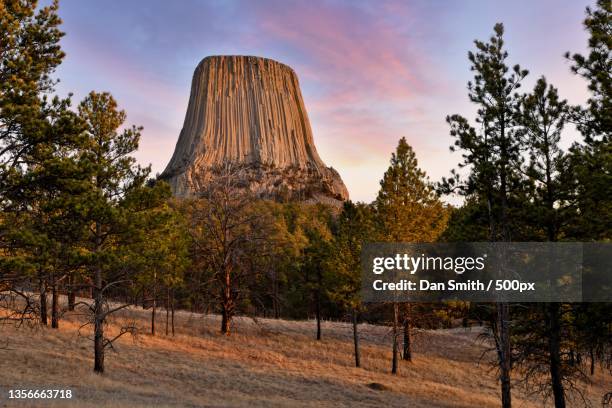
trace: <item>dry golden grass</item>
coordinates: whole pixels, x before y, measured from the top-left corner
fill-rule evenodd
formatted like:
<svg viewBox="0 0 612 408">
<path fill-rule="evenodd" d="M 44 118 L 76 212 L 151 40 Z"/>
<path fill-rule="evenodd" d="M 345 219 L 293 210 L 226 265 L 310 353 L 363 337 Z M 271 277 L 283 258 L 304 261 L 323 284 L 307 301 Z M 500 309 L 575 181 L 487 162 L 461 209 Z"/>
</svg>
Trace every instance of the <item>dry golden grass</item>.
<svg viewBox="0 0 612 408">
<path fill-rule="evenodd" d="M 66 315 L 58 330 L 0 325 L 0 340 L 9 339 L 8 349 L 0 350 L 0 406 L 91 407 L 150 407 L 255 406 L 414 407 L 499 407 L 498 387 L 494 373 L 485 361 L 478 362 L 484 347 L 477 339 L 477 331 L 452 330 L 423 332 L 417 336 L 413 363 L 401 363 L 399 376 L 390 375 L 390 339 L 387 327 L 360 325 L 362 337 L 362 369 L 353 367 L 351 327 L 347 324 L 323 322 L 323 341 L 314 340 L 314 322 L 237 318 L 230 337 L 218 334 L 219 320 L 217 316 L 205 316 L 179 312 L 177 316 L 177 336 L 140 334 L 136 339 L 124 336 L 106 358 L 106 372 L 103 376 L 92 373 L 92 344 L 85 331 L 78 335 L 80 316 Z M 39 401 L 7 401 L 7 390 L 15 388 L 37 389 L 70 388 L 74 394 L 73 400 Z M 134 308 L 122 311 L 108 327 L 113 333 L 124 320 L 135 320 L 147 333 L 149 312 Z M 600 372 L 586 391 L 594 406 L 599 406 L 601 396 L 611 388 L 610 376 Z M 518 386 L 513 393 L 513 407 L 540 407 L 543 403 L 536 397 L 528 398 Z M 374 390 L 367 386 L 372 383 L 381 383 L 386 390 Z M 157 323 L 163 333 L 163 315 Z"/>
</svg>

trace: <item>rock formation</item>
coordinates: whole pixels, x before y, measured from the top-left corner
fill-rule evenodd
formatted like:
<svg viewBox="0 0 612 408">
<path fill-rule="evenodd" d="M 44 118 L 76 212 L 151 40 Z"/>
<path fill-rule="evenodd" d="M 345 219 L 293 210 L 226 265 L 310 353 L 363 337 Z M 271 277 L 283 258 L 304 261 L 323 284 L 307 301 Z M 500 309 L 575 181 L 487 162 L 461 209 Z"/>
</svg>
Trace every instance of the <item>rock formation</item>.
<svg viewBox="0 0 612 408">
<path fill-rule="evenodd" d="M 183 126 L 171 160 L 160 177 L 169 181 L 175 195 L 181 197 L 197 195 L 215 175 L 215 169 L 229 162 L 243 165 L 246 170 L 243 185 L 259 197 L 278 199 L 323 202 L 337 204 L 348 198 L 348 192 L 338 173 L 332 168 L 324 165 L 316 150 L 310 125 L 295 72 L 288 66 L 266 58 L 246 56 L 211 56 L 203 59 L 197 67 L 193 77 L 190 98 Z"/>
</svg>

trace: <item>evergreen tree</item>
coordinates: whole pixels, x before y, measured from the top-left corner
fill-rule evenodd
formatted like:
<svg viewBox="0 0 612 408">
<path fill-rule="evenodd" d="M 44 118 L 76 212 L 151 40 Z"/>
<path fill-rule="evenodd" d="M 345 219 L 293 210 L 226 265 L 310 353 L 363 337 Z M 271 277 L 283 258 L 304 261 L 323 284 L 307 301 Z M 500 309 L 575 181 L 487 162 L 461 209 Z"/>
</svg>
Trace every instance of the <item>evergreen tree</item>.
<svg viewBox="0 0 612 408">
<path fill-rule="evenodd" d="M 330 228 L 332 221 L 332 214 L 329 208 L 324 205 L 318 204 L 309 208 L 303 208 L 306 216 L 302 220 L 300 227 L 307 241 L 300 254 L 300 270 L 301 280 L 306 290 L 310 292 L 308 296 L 315 314 L 316 326 L 316 339 L 321 341 L 322 335 L 321 322 L 324 305 L 328 300 L 328 288 L 332 285 L 333 279 L 329 276 L 332 272 L 331 264 L 333 259 L 332 250 L 332 236 Z"/>
<path fill-rule="evenodd" d="M 54 191 L 61 179 L 60 174 L 50 173 L 48 164 L 55 166 L 55 171 L 65 173 L 71 159 L 63 156 L 67 147 L 72 145 L 79 132 L 77 121 L 73 113 L 69 111 L 70 99 L 48 98 L 55 83 L 51 76 L 64 57 L 58 42 L 63 34 L 58 28 L 61 22 L 57 14 L 58 4 L 56 0 L 49 6 L 38 8 L 36 1 L 5 1 L 0 4 L 0 29 L 2 41 L 0 47 L 0 207 L 5 216 L 0 219 L 0 248 L 12 256 L 0 258 L 0 280 L 9 283 L 8 288 L 16 281 L 33 274 L 23 274 L 28 262 L 42 278 L 44 290 L 42 298 L 46 297 L 46 278 L 48 269 L 40 266 L 45 262 L 40 256 L 36 262 L 32 253 L 34 246 L 40 255 L 44 253 L 43 246 L 50 245 L 51 238 L 41 236 L 44 207 L 49 208 L 51 200 L 58 200 L 59 191 Z M 46 320 L 46 302 L 40 302 L 39 314 Z M 30 229 L 36 227 L 39 233 L 27 233 L 26 228 Z M 53 231 L 47 223 L 46 231 Z M 27 263 L 22 262 L 27 254 Z M 36 223 L 35 214 L 39 215 Z M 32 262 L 39 264 L 37 268 Z"/>
<path fill-rule="evenodd" d="M 565 233 L 569 239 L 588 241 L 609 241 L 612 237 L 612 101 L 612 5 L 607 0 L 598 0 L 595 8 L 587 7 L 584 25 L 589 35 L 587 56 L 567 53 L 566 57 L 573 62 L 572 71 L 588 81 L 588 87 L 591 94 L 586 107 L 574 109 L 574 119 L 584 138 L 584 143 L 573 145 L 569 153 L 569 167 L 565 181 L 571 192 L 570 200 L 573 217 L 569 220 Z M 610 333 L 610 316 L 612 316 L 612 305 L 608 303 L 585 303 L 574 306 L 574 325 L 576 341 L 575 347 L 590 356 L 590 372 L 594 374 L 596 359 L 610 367 L 612 340 Z"/>
<path fill-rule="evenodd" d="M 156 335 L 156 322 L 158 299 L 165 297 L 166 301 L 166 336 L 169 331 L 169 313 L 171 305 L 171 293 L 183 283 L 183 274 L 189 263 L 188 252 L 190 242 L 186 222 L 183 217 L 168 201 L 162 204 L 143 215 L 141 228 L 146 232 L 146 239 L 137 242 L 132 252 L 139 254 L 132 259 L 138 263 L 133 265 L 136 276 L 137 286 L 151 303 L 151 334 Z"/>
<path fill-rule="evenodd" d="M 559 98 L 556 88 L 547 84 L 545 78 L 539 78 L 532 93 L 524 96 L 518 112 L 518 121 L 521 125 L 529 160 L 525 173 L 532 188 L 523 207 L 525 223 L 533 226 L 534 234 L 529 240 L 557 241 L 566 211 L 567 194 L 563 181 L 566 172 L 565 157 L 559 146 L 561 133 L 569 117 L 569 108 L 567 102 Z M 551 388 L 556 407 L 563 408 L 566 404 L 566 393 L 564 382 L 571 383 L 572 379 L 578 372 L 564 360 L 563 348 L 569 340 L 568 336 L 570 332 L 566 316 L 569 308 L 558 303 L 551 303 L 542 305 L 525 305 L 522 313 L 515 317 L 516 360 L 526 366 L 525 375 L 537 383 L 543 368 L 548 371 L 550 387 L 543 385 L 536 388 L 547 396 Z"/>
<path fill-rule="evenodd" d="M 489 238 L 487 205 L 478 196 L 474 195 L 466 197 L 461 207 L 451 207 L 449 219 L 447 227 L 441 236 L 439 241 L 446 242 L 474 242 L 485 241 Z"/>
<path fill-rule="evenodd" d="M 303 255 L 302 272 L 304 281 L 306 286 L 311 292 L 311 302 L 314 307 L 315 318 L 316 322 L 316 340 L 321 340 L 322 336 L 322 330 L 321 326 L 323 302 L 326 290 L 326 279 L 329 269 L 330 241 L 329 235 L 323 233 L 318 229 L 309 229 L 305 232 L 308 239 L 308 245 L 305 247 Z"/>
<path fill-rule="evenodd" d="M 591 96 L 587 102 L 586 108 L 579 108 L 574 111 L 574 118 L 584 138 L 584 144 L 575 144 L 571 149 L 569 174 L 573 175 L 565 181 L 572 186 L 574 194 L 571 198 L 575 205 L 575 218 L 572 222 L 574 226 L 568 233 L 577 239 L 586 240 L 609 240 L 612 236 L 612 101 L 612 7 L 609 1 L 599 0 L 595 9 L 588 7 L 586 11 L 587 16 L 583 23 L 590 35 L 588 43 L 589 52 L 588 56 L 567 53 L 567 57 L 573 62 L 572 71 L 581 76 L 588 81 Z"/>
<path fill-rule="evenodd" d="M 415 153 L 407 143 L 405 138 L 401 138 L 396 151 L 392 155 L 389 167 L 380 183 L 380 189 L 374 205 L 376 210 L 376 218 L 383 240 L 390 242 L 434 242 L 445 229 L 447 220 L 447 210 L 438 197 L 432 185 L 428 180 L 425 173 L 419 168 Z"/>
<path fill-rule="evenodd" d="M 545 231 L 545 236 L 534 236 L 528 238 L 535 240 L 557 241 L 559 237 L 559 232 L 565 210 L 563 201 L 567 200 L 567 194 L 563 185 L 566 169 L 565 155 L 559 146 L 562 131 L 569 118 L 569 107 L 566 101 L 559 98 L 557 89 L 547 83 L 543 76 L 537 82 L 532 93 L 523 96 L 517 115 L 524 141 L 525 149 L 529 157 L 526 167 L 523 171 L 533 189 L 528 193 L 529 198 L 524 205 L 524 218 Z"/>
<path fill-rule="evenodd" d="M 471 126 L 468 120 L 458 115 L 448 116 L 447 121 L 451 127 L 451 135 L 457 139 L 451 150 L 457 149 L 464 152 L 461 167 L 467 167 L 470 173 L 462 184 L 455 172 L 451 180 L 443 180 L 444 191 L 448 192 L 455 191 L 466 196 L 476 196 L 487 204 L 490 241 L 508 241 L 513 240 L 511 211 L 512 207 L 512 198 L 520 192 L 521 177 L 517 170 L 520 162 L 520 139 L 517 132 L 517 119 L 516 112 L 520 99 L 516 92 L 528 72 L 517 65 L 511 68 L 506 64 L 508 54 L 504 46 L 504 26 L 500 22 L 494 26 L 494 34 L 488 42 L 475 41 L 476 52 L 469 52 L 468 56 L 475 79 L 468 83 L 469 100 L 478 106 L 476 122 L 479 129 Z M 500 374 L 502 407 L 507 408 L 511 406 L 511 369 L 510 312 L 508 303 L 498 303 L 496 307 L 497 311 L 497 321 L 493 326 L 492 334 L 495 336 Z"/>
<path fill-rule="evenodd" d="M 578 126 L 588 145 L 597 142 L 610 143 L 612 128 L 612 28 L 612 4 L 606 0 L 598 0 L 596 8 L 587 7 L 586 12 L 587 16 L 584 22 L 584 26 L 590 35 L 588 42 L 589 52 L 588 56 L 566 53 L 566 58 L 573 62 L 572 71 L 588 81 L 591 96 L 587 102 L 587 109 L 578 109 L 577 116 Z"/>
<path fill-rule="evenodd" d="M 374 227 L 370 207 L 364 204 L 348 201 L 343 204 L 342 211 L 338 217 L 332 245 L 333 251 L 332 265 L 335 272 L 332 288 L 331 299 L 340 304 L 351 313 L 353 328 L 354 352 L 356 367 L 360 367 L 360 359 L 358 325 L 359 314 L 364 308 L 359 295 L 361 287 L 361 253 L 363 244 L 374 239 Z"/>
<path fill-rule="evenodd" d="M 13 171 L 23 171 L 29 162 L 28 157 L 39 144 L 49 138 L 60 136 L 43 131 L 46 115 L 41 114 L 45 109 L 45 95 L 53 91 L 54 80 L 50 77 L 65 55 L 58 44 L 63 34 L 58 28 L 61 22 L 57 14 L 58 2 L 54 1 L 51 5 L 37 10 L 37 1 L 18 1 L 3 1 L 0 5 L 0 31 L 2 35 L 2 43 L 0 47 L 0 164 L 2 188 L 3 193 L 9 186 L 5 185 L 8 175 Z"/>
<path fill-rule="evenodd" d="M 108 316 L 128 305 L 112 306 L 108 303 L 109 291 L 122 283 L 132 281 L 135 266 L 142 262 L 139 258 L 139 244 L 147 239 L 150 212 L 171 195 L 167 183 L 158 183 L 151 187 L 144 185 L 150 169 L 137 166 L 131 154 L 137 149 L 141 129 L 134 126 L 119 131 L 126 118 L 126 113 L 119 108 L 111 94 L 91 92 L 79 105 L 78 110 L 87 127 L 85 144 L 79 153 L 86 162 L 89 176 L 88 194 L 83 194 L 79 212 L 73 215 L 81 217 L 84 227 L 84 239 L 86 278 L 92 287 L 94 302 L 89 308 L 94 329 L 94 371 L 103 374 L 105 351 L 120 336 L 134 331 L 132 327 L 124 327 L 116 338 L 106 338 L 104 329 Z"/>
<path fill-rule="evenodd" d="M 286 217 L 287 205 L 269 201 L 262 201 L 265 211 L 268 211 L 273 221 L 272 232 L 263 244 L 266 248 L 267 257 L 257 258 L 262 275 L 261 286 L 259 290 L 255 289 L 255 297 L 260 294 L 259 303 L 265 304 L 271 316 L 278 319 L 287 305 L 288 287 L 291 281 L 291 277 L 296 275 L 295 270 L 300 267 L 297 261 L 301 251 L 300 242 L 290 229 Z M 264 308 L 264 317 L 267 314 Z"/>
<path fill-rule="evenodd" d="M 448 211 L 439 199 L 437 194 L 424 173 L 419 167 L 415 154 L 403 137 L 399 142 L 396 152 L 392 154 L 390 166 L 384 175 L 380 183 L 381 187 L 375 202 L 375 215 L 380 238 L 384 241 L 391 242 L 435 242 L 445 229 L 448 218 Z M 392 373 L 397 374 L 398 338 L 398 323 L 399 305 L 393 304 L 393 356 Z M 406 305 L 406 311 L 404 319 L 404 359 L 411 360 L 410 319 L 410 306 Z"/>
</svg>

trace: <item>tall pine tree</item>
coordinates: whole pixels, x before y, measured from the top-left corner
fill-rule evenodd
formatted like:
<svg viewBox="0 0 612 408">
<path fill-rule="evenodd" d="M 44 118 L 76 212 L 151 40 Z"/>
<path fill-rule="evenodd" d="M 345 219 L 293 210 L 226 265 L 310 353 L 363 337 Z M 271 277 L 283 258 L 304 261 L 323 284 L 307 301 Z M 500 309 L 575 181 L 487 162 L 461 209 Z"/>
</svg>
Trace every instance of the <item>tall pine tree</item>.
<svg viewBox="0 0 612 408">
<path fill-rule="evenodd" d="M 363 307 L 359 294 L 361 286 L 361 269 L 360 260 L 362 247 L 365 242 L 372 241 L 374 237 L 374 228 L 370 207 L 364 204 L 348 201 L 343 204 L 342 212 L 338 215 L 332 245 L 334 255 L 332 261 L 335 272 L 334 284 L 332 288 L 331 299 L 342 305 L 344 309 L 350 311 L 353 325 L 354 354 L 356 367 L 360 367 L 360 359 L 358 326 L 359 314 Z"/>
<path fill-rule="evenodd" d="M 428 180 L 425 173 L 419 168 L 415 153 L 407 143 L 405 138 L 401 138 L 395 153 L 391 157 L 390 166 L 384 175 L 380 183 L 381 187 L 375 202 L 375 216 L 380 240 L 388 242 L 435 242 L 444 230 L 448 219 L 449 211 L 440 200 L 432 185 Z M 399 304 L 393 303 L 393 352 L 392 373 L 396 374 L 398 370 L 398 334 Z M 405 360 L 411 360 L 411 340 L 410 327 L 411 323 L 410 306 L 407 303 L 403 321 L 404 329 L 404 351 L 403 355 Z"/>
<path fill-rule="evenodd" d="M 456 138 L 454 145 L 451 149 L 463 151 L 463 161 L 459 167 L 466 167 L 469 172 L 465 181 L 461 182 L 456 173 L 452 179 L 443 181 L 447 192 L 454 191 L 467 196 L 476 196 L 487 205 L 490 241 L 512 241 L 512 198 L 521 188 L 521 176 L 517 171 L 520 161 L 520 139 L 517 132 L 517 119 L 516 112 L 520 99 L 516 92 L 528 71 L 521 69 L 518 64 L 510 68 L 507 63 L 508 53 L 505 48 L 503 24 L 499 23 L 494 26 L 494 33 L 488 42 L 475 41 L 476 51 L 467 53 L 475 79 L 468 83 L 468 94 L 470 101 L 478 107 L 475 127 L 471 125 L 467 119 L 458 115 L 448 116 L 447 121 L 451 127 L 451 136 Z M 508 303 L 497 303 L 496 308 L 496 320 L 492 326 L 497 352 L 500 376 L 502 407 L 507 408 L 511 406 L 511 365 L 510 311 Z"/>
<path fill-rule="evenodd" d="M 524 172 L 531 187 L 526 200 L 521 209 L 525 223 L 531 227 L 531 236 L 525 237 L 530 240 L 554 242 L 562 238 L 561 230 L 567 210 L 567 190 L 563 180 L 567 173 L 565 155 L 559 146 L 562 131 L 569 118 L 570 111 L 567 101 L 560 99 L 557 90 L 542 77 L 537 82 L 532 93 L 523 96 L 517 115 L 529 159 Z M 563 348 L 567 345 L 570 331 L 567 322 L 568 306 L 556 303 L 524 305 L 515 318 L 515 359 L 526 368 L 523 372 L 527 383 L 535 383 L 536 389 L 546 395 L 553 395 L 556 407 L 562 408 L 566 406 L 566 394 L 565 383 L 570 383 L 577 372 L 564 356 Z M 541 376 L 547 372 L 548 376 Z"/>
<path fill-rule="evenodd" d="M 86 254 L 84 261 L 87 279 L 93 291 L 94 302 L 89 308 L 94 334 L 94 372 L 104 373 L 105 350 L 116 338 L 106 337 L 104 330 L 108 316 L 128 305 L 112 306 L 108 301 L 110 291 L 125 282 L 133 280 L 134 267 L 142 263 L 138 261 L 140 245 L 146 239 L 151 223 L 151 211 L 162 204 L 171 194 L 167 183 L 157 183 L 150 187 L 145 184 L 150 169 L 138 167 L 132 154 L 138 147 L 141 128 L 133 126 L 119 131 L 126 119 L 126 113 L 119 108 L 111 94 L 91 92 L 78 106 L 79 114 L 86 124 L 86 142 L 79 152 L 89 172 L 89 192 L 83 195 L 79 213 L 74 213 L 75 217 L 79 216 L 85 226 L 83 246 Z M 133 328 L 122 328 L 120 335 L 131 332 Z"/>
</svg>

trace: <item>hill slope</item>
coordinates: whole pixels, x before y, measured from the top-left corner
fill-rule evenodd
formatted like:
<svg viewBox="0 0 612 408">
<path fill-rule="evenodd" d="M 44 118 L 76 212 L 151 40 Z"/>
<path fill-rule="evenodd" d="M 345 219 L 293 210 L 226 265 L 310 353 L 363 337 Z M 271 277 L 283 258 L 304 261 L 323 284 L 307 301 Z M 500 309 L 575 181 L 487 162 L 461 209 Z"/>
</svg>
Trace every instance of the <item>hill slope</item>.
<svg viewBox="0 0 612 408">
<path fill-rule="evenodd" d="M 390 375 L 390 338 L 386 327 L 361 325 L 363 369 L 353 368 L 351 327 L 347 324 L 324 322 L 322 342 L 313 341 L 314 323 L 261 319 L 256 322 L 246 318 L 236 318 L 235 334 L 227 338 L 218 334 L 218 317 L 179 313 L 176 337 L 141 335 L 134 340 L 125 336 L 118 342 L 116 351 L 107 354 L 107 373 L 102 376 L 92 374 L 92 348 L 85 329 L 79 337 L 77 315 L 67 316 L 58 330 L 21 328 L 0 324 L 0 339 L 8 342 L 8 349 L 1 349 L 0 406 L 38 406 L 30 401 L 6 401 L 7 389 L 71 388 L 74 394 L 74 400 L 44 401 L 37 405 L 92 407 L 262 406 L 407 407 L 498 407 L 499 403 L 495 374 L 480 357 L 484 347 L 477 339 L 477 331 L 452 330 L 420 333 L 416 339 L 414 363 L 401 363 L 399 376 Z M 149 313 L 131 308 L 113 321 L 111 332 L 123 322 L 133 321 L 147 330 Z M 611 386 L 609 376 L 598 373 L 588 391 L 588 397 L 597 407 L 603 393 Z M 517 407 L 543 406 L 535 396 L 530 400 L 517 388 L 512 396 Z M 386 390 L 375 390 L 369 387 L 372 382 L 382 384 Z M 163 316 L 157 321 L 162 333 L 164 328 Z"/>
</svg>

